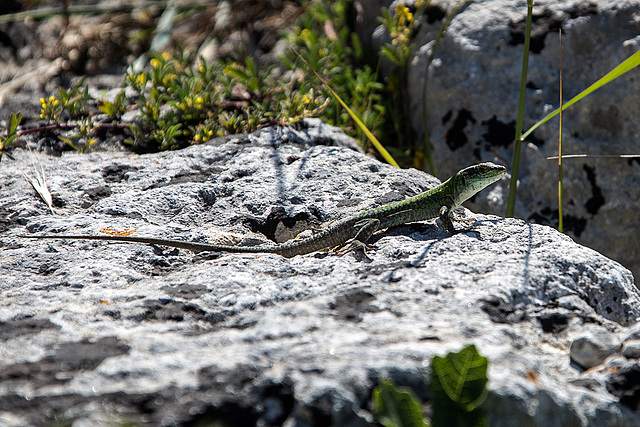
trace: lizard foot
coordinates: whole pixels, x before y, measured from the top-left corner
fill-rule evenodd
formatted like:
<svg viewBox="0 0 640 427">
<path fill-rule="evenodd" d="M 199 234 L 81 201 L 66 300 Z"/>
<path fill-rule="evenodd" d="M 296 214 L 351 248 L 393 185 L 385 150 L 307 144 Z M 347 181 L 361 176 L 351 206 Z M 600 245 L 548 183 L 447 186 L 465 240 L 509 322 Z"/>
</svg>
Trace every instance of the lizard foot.
<svg viewBox="0 0 640 427">
<path fill-rule="evenodd" d="M 373 247 L 356 239 L 345 243 L 339 247 L 335 250 L 335 254 L 339 256 L 343 256 L 355 250 L 361 249 L 366 257 L 369 258 L 367 255 L 367 251 L 374 251 Z"/>
</svg>

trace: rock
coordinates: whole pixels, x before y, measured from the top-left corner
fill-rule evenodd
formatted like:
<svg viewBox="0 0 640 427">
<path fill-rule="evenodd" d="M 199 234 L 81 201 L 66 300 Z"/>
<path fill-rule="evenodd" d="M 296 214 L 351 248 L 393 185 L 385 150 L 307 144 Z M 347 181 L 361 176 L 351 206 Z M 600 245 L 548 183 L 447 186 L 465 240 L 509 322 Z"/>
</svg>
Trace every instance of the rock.
<svg viewBox="0 0 640 427">
<path fill-rule="evenodd" d="M 624 339 L 625 343 L 627 341 L 636 340 L 640 340 L 640 323 L 637 323 L 629 328 L 629 330 Z"/>
<path fill-rule="evenodd" d="M 36 195 L 19 171 L 32 172 L 30 153 L 16 149 L 13 162 L 3 158 L 0 179 L 2 185 L 0 251 L 0 424 L 4 426 L 125 423 L 159 426 L 225 423 L 232 425 L 369 425 L 373 419 L 370 395 L 380 376 L 412 388 L 424 402 L 430 397 L 428 367 L 432 358 L 472 343 L 489 359 L 489 394 L 485 406 L 491 426 L 640 425 L 640 413 L 632 411 L 634 369 L 609 378 L 606 369 L 583 371 L 570 363 L 571 342 L 601 324 L 603 336 L 626 336 L 640 317 L 640 294 L 628 269 L 546 226 L 470 212 L 472 230 L 451 236 L 436 222 L 412 223 L 374 236 L 368 258 L 358 251 L 341 257 L 320 253 L 286 259 L 274 254 L 196 253 L 159 246 L 89 241 L 25 240 L 17 234 L 55 232 L 97 233 L 103 226 L 119 230 L 135 227 L 137 235 L 238 244 L 275 240 L 278 231 L 321 225 L 330 220 L 411 196 L 437 185 L 436 179 L 416 170 L 398 170 L 359 153 L 352 140 L 331 127 L 311 119 L 291 128 L 269 128 L 250 135 L 225 138 L 176 152 L 141 155 L 118 152 L 65 155 L 55 158 L 34 154 L 55 197 L 54 216 Z M 475 199 L 490 197 L 487 190 Z"/>
<path fill-rule="evenodd" d="M 574 339 L 570 347 L 570 354 L 571 360 L 583 368 L 586 369 L 592 368 L 602 363 L 608 357 L 620 350 L 621 344 L 609 331 L 601 327 L 591 327 L 586 329 L 586 334 Z"/>
<path fill-rule="evenodd" d="M 622 355 L 627 358 L 631 358 L 640 359 L 640 340 L 632 340 L 630 341 L 626 341 L 623 346 L 622 351 Z"/>
<path fill-rule="evenodd" d="M 512 159 L 519 92 L 527 3 L 509 0 L 496 0 L 467 3 L 454 18 L 436 50 L 433 61 L 428 65 L 436 36 L 446 16 L 459 1 L 435 0 L 414 38 L 416 45 L 408 72 L 408 89 L 414 126 L 420 133 L 426 128 L 430 134 L 438 174 L 443 178 L 467 164 L 476 162 L 494 152 L 504 159 Z M 563 115 L 563 154 L 587 154 L 593 157 L 566 159 L 563 166 L 564 230 L 580 243 L 593 248 L 627 266 L 637 277 L 640 273 L 640 241 L 635 237 L 640 231 L 636 213 L 640 208 L 639 162 L 635 159 L 596 157 L 592 156 L 637 153 L 637 136 L 640 132 L 640 105 L 637 101 L 640 85 L 635 69 L 571 107 Z M 565 103 L 640 49 L 640 0 L 609 1 L 605 0 L 535 0 L 524 121 L 524 131 L 559 106 L 560 43 L 557 30 L 562 29 L 563 89 Z M 557 183 L 558 169 L 556 160 L 546 160 L 558 153 L 558 117 L 538 128 L 523 144 L 515 216 L 530 221 L 558 227 Z M 507 197 L 505 185 L 491 205 L 481 201 L 471 206 L 481 211 L 504 215 Z M 374 33 L 374 26 L 362 31 Z M 381 35 L 378 46 L 387 40 Z M 423 112 L 424 93 L 426 108 Z M 374 34 L 382 35 L 378 28 Z"/>
<path fill-rule="evenodd" d="M 636 362 L 632 363 L 629 363 L 620 369 L 616 370 L 610 374 L 607 383 L 607 389 L 610 393 L 619 397 L 620 403 L 626 406 L 633 411 L 637 411 L 640 403 L 640 365 Z"/>
</svg>

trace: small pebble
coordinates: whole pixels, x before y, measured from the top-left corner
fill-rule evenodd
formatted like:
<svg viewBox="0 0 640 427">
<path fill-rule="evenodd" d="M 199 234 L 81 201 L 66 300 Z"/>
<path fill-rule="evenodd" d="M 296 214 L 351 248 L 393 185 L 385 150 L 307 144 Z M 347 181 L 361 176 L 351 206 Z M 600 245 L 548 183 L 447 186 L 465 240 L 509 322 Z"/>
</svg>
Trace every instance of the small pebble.
<svg viewBox="0 0 640 427">
<path fill-rule="evenodd" d="M 589 369 L 602 363 L 606 358 L 620 350 L 621 345 L 616 336 L 605 329 L 598 327 L 594 327 L 573 341 L 570 348 L 570 357 L 573 362 L 585 369 Z"/>
</svg>

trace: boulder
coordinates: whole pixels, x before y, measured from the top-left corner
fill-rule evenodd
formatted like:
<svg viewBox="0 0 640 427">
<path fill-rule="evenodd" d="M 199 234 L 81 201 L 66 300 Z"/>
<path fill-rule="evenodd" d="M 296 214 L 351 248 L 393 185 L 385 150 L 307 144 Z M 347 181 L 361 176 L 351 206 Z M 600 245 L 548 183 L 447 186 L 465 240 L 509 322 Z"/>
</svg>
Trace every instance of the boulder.
<svg viewBox="0 0 640 427">
<path fill-rule="evenodd" d="M 571 361 L 571 344 L 598 325 L 598 334 L 618 343 L 636 339 L 634 325 L 640 317 L 640 294 L 628 269 L 549 227 L 467 211 L 466 231 L 450 236 L 436 220 L 409 224 L 375 235 L 366 256 L 359 250 L 343 256 L 322 252 L 287 259 L 274 254 L 197 253 L 153 245 L 89 241 L 27 240 L 17 236 L 24 233 L 98 233 L 101 228 L 136 229 L 135 235 L 236 244 L 285 240 L 299 228 L 308 228 L 367 209 L 410 197 L 439 183 L 425 172 L 392 168 L 362 154 L 349 137 L 315 119 L 291 127 L 266 128 L 254 134 L 219 139 L 176 152 L 136 155 L 119 151 L 49 157 L 15 149 L 15 162 L 3 157 L 0 178 L 2 185 L 0 251 L 0 425 L 11 426 L 64 424 L 109 425 L 127 422 L 153 426 L 198 425 L 219 421 L 234 425 L 369 425 L 374 420 L 370 395 L 381 376 L 413 389 L 423 402 L 429 399 L 431 359 L 473 343 L 489 360 L 487 414 L 491 426 L 639 425 L 636 352 L 623 356 L 618 349 L 587 371 Z M 53 213 L 38 197 L 21 173 L 33 174 L 33 161 L 45 176 L 54 201 Z M 490 189 L 475 197 L 490 204 Z"/>
<path fill-rule="evenodd" d="M 434 41 L 447 15 L 461 2 L 454 0 L 433 0 L 420 24 L 414 40 L 415 46 L 408 71 L 408 89 L 413 124 L 418 133 L 429 131 L 438 175 L 443 179 L 465 165 L 493 155 L 512 161 L 527 9 L 527 1 L 499 0 L 467 3 L 460 9 L 434 52 Z M 567 109 L 563 115 L 563 154 L 586 154 L 590 157 L 566 159 L 563 167 L 564 231 L 578 242 L 601 252 L 625 265 L 638 277 L 640 273 L 640 241 L 635 237 L 640 231 L 636 213 L 640 208 L 640 163 L 637 158 L 619 158 L 618 154 L 638 154 L 640 80 L 635 69 Z M 640 49 L 640 0 L 572 0 L 536 0 L 534 4 L 524 120 L 524 131 L 559 106 L 560 59 L 562 46 L 563 98 L 565 103 Z M 558 227 L 558 161 L 546 159 L 558 154 L 558 117 L 536 129 L 523 144 L 515 218 Z M 503 194 L 498 207 L 482 206 L 483 211 L 505 215 L 507 197 Z M 379 26 L 376 31 L 378 46 L 389 39 Z M 379 7 L 376 1 L 361 0 L 366 6 Z M 375 25 L 361 30 L 365 34 L 375 31 Z M 558 36 L 562 29 L 562 45 Z"/>
</svg>

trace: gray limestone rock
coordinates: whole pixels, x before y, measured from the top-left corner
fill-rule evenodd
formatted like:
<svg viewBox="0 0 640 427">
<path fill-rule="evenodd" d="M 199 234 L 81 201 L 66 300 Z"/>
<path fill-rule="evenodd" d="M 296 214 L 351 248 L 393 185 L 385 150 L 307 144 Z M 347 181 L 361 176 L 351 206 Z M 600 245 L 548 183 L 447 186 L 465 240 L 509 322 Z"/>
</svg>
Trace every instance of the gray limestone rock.
<svg viewBox="0 0 640 427">
<path fill-rule="evenodd" d="M 426 127 L 433 143 L 438 175 L 443 178 L 469 163 L 474 163 L 494 152 L 503 159 L 512 159 L 521 70 L 527 1 L 493 0 L 467 3 L 454 18 L 448 31 L 435 51 L 433 62 L 427 63 L 434 50 L 434 41 L 446 15 L 459 2 L 455 0 L 433 0 L 426 21 L 421 23 L 415 40 L 416 46 L 408 73 L 408 85 L 415 128 L 421 133 Z M 640 0 L 535 0 L 524 122 L 525 130 L 559 106 L 560 43 L 557 30 L 562 29 L 563 89 L 565 102 L 585 89 L 628 57 L 640 49 Z M 640 241 L 636 237 L 640 229 L 636 214 L 640 208 L 640 161 L 627 158 L 591 157 L 564 160 L 564 230 L 580 243 L 596 249 L 631 269 L 637 277 L 640 273 Z M 566 110 L 563 116 L 563 154 L 613 155 L 638 153 L 640 80 L 637 68 Z M 557 117 L 536 130 L 523 146 L 515 215 L 528 221 L 557 226 L 558 220 L 557 184 L 558 171 L 557 160 L 546 160 L 558 153 L 558 122 Z M 477 204 L 476 209 L 501 215 L 505 214 L 506 194 L 502 194 L 492 206 Z M 379 44 L 385 42 L 384 33 L 378 28 Z M 363 32 L 374 32 L 373 26 Z"/>
<path fill-rule="evenodd" d="M 622 355 L 629 359 L 640 359 L 640 340 L 632 340 L 624 343 L 622 350 Z"/>
<path fill-rule="evenodd" d="M 571 360 L 583 368 L 588 369 L 592 368 L 604 362 L 606 358 L 619 351 L 621 347 L 620 341 L 605 328 L 597 326 L 592 326 L 585 329 L 584 334 L 573 340 L 570 347 L 570 354 Z"/>
<path fill-rule="evenodd" d="M 311 119 L 294 128 L 271 128 L 249 135 L 216 140 L 177 152 L 141 155 L 116 152 L 56 157 L 36 156 L 54 196 L 54 215 L 37 197 L 20 172 L 31 173 L 31 154 L 16 149 L 14 161 L 1 161 L 0 238 L 0 425 L 111 425 L 128 421 L 151 426 L 194 425 L 224 420 L 231 425 L 364 426 L 373 422 L 371 392 L 380 376 L 412 388 L 423 401 L 429 400 L 429 366 L 432 358 L 472 343 L 489 359 L 489 395 L 485 405 L 491 426 L 640 426 L 633 364 L 619 355 L 620 372 L 610 377 L 605 369 L 583 371 L 570 362 L 570 345 L 595 324 L 612 337 L 626 337 L 640 317 L 640 295 L 628 269 L 548 227 L 469 211 L 471 230 L 451 236 L 436 222 L 412 223 L 374 236 L 368 258 L 358 251 L 341 257 L 322 252 L 288 259 L 272 254 L 199 253 L 141 244 L 21 239 L 17 234 L 53 232 L 97 233 L 101 228 L 136 229 L 138 235 L 238 244 L 277 240 L 284 231 L 315 226 L 365 209 L 406 198 L 438 184 L 434 178 L 416 170 L 398 170 L 361 154 L 342 132 Z M 491 198 L 491 191 L 484 191 L 475 200 Z"/>
</svg>

